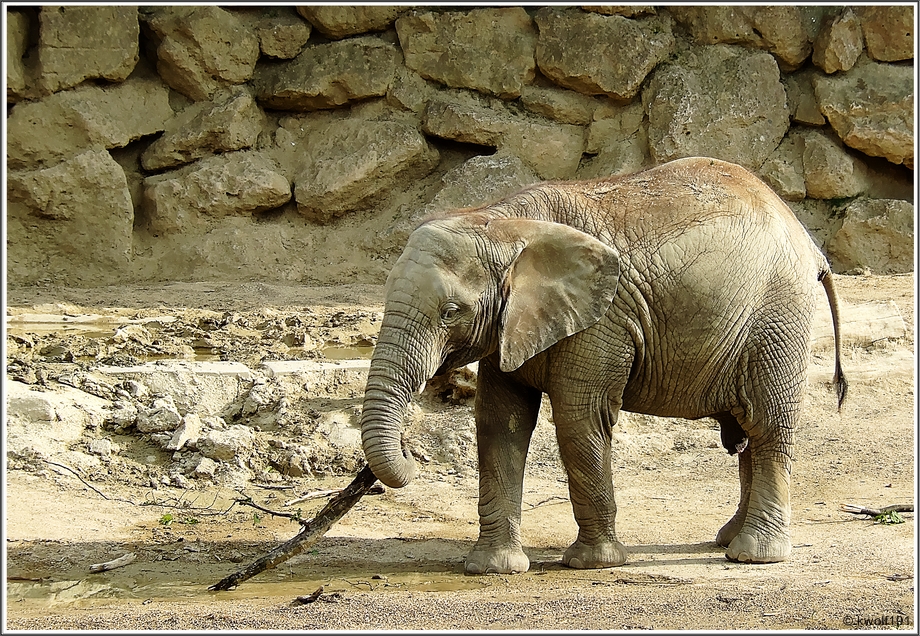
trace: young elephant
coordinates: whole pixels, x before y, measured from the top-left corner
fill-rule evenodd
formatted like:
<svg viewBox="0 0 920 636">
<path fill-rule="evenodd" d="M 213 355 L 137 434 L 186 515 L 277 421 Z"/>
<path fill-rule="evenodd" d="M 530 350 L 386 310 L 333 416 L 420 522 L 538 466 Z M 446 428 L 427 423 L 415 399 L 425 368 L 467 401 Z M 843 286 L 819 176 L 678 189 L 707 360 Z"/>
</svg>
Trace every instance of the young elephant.
<svg viewBox="0 0 920 636">
<path fill-rule="evenodd" d="M 739 456 L 741 495 L 738 510 L 716 537 L 730 559 L 743 562 L 777 562 L 790 556 L 790 481 L 794 430 L 802 412 L 816 282 L 821 281 L 831 308 L 835 333 L 838 406 L 846 395 L 846 381 L 841 369 L 836 296 L 830 266 L 789 208 L 764 183 L 739 166 L 708 158 L 687 158 L 630 176 L 593 181 L 540 183 L 497 203 L 428 220 L 415 230 L 387 280 L 385 312 L 367 383 L 361 426 L 364 452 L 372 471 L 386 486 L 403 487 L 414 477 L 414 461 L 401 445 L 401 420 L 411 395 L 434 375 L 480 360 L 475 410 L 480 474 L 480 535 L 466 562 L 467 573 L 522 573 L 530 567 L 519 537 L 524 463 L 543 394 L 548 393 L 579 534 L 562 559 L 575 569 L 623 565 L 628 554 L 614 533 L 615 507 L 611 471 L 611 430 L 621 410 L 666 417 L 713 418 L 721 424 L 723 444 Z"/>
</svg>

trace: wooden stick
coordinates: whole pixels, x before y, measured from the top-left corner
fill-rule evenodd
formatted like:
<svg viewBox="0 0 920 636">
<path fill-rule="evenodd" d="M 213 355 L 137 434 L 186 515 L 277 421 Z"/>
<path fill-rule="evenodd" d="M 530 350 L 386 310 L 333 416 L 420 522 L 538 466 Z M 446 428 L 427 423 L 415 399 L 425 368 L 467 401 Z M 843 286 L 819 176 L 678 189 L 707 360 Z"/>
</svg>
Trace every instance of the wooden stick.
<svg viewBox="0 0 920 636">
<path fill-rule="evenodd" d="M 914 512 L 914 508 L 913 504 L 896 504 L 877 509 L 864 507 L 852 504 L 844 504 L 840 506 L 842 511 L 854 514 L 861 514 L 873 516 L 883 515 L 892 512 Z"/>
<path fill-rule="evenodd" d="M 228 576 L 207 589 L 211 591 L 224 591 L 234 588 L 244 581 L 268 569 L 272 568 L 303 551 L 320 540 L 333 524 L 343 517 L 376 482 L 376 477 L 368 466 L 365 466 L 350 484 L 324 506 L 322 510 L 311 520 L 305 523 L 298 534 L 246 567 Z"/>
<path fill-rule="evenodd" d="M 107 562 L 91 565 L 89 569 L 92 572 L 101 572 L 125 566 L 133 562 L 136 557 L 136 553 L 128 553 L 116 559 Z"/>
</svg>

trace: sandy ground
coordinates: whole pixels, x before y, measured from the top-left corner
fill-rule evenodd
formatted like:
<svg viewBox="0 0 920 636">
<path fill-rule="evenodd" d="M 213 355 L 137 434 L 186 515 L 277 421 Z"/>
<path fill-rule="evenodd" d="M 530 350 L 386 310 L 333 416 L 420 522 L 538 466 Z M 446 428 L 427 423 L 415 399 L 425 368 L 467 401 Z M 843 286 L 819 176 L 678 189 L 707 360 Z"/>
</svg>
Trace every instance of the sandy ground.
<svg viewBox="0 0 920 636">
<path fill-rule="evenodd" d="M 728 562 L 713 537 L 738 504 L 737 461 L 717 446 L 711 423 L 675 421 L 662 436 L 640 418 L 627 418 L 614 452 L 619 537 L 631 551 L 626 566 L 601 570 L 571 570 L 560 565 L 561 554 L 576 534 L 563 473 L 546 442 L 532 449 L 526 480 L 522 529 L 532 569 L 523 575 L 465 576 L 462 563 L 477 534 L 475 465 L 468 461 L 427 463 L 409 487 L 363 498 L 313 549 L 227 592 L 211 593 L 205 588 L 298 532 L 296 524 L 233 504 L 234 490 L 214 487 L 191 491 L 144 487 L 114 475 L 88 486 L 66 471 L 9 470 L 5 483 L 6 630 L 77 629 L 288 629 L 292 630 L 449 629 L 833 629 L 895 627 L 916 631 L 916 527 L 913 513 L 903 514 L 904 523 L 890 525 L 840 511 L 842 503 L 876 507 L 914 501 L 916 473 L 914 342 L 914 276 L 839 276 L 840 295 L 848 302 L 894 300 L 908 325 L 907 337 L 846 349 L 843 363 L 850 380 L 850 399 L 839 414 L 829 385 L 832 357 L 826 351 L 815 354 L 804 420 L 798 433 L 793 481 L 793 555 L 783 563 L 751 566 Z M 354 312 L 380 310 L 380 288 L 370 286 L 308 289 L 255 284 L 190 284 L 87 290 L 36 288 L 9 291 L 10 313 L 30 311 L 117 312 L 247 311 L 268 307 L 323 307 Z M 294 494 L 346 485 L 348 475 L 290 482 L 285 490 L 250 487 L 253 498 L 275 511 Z M 108 572 L 89 573 L 89 565 L 135 552 L 134 563 Z M 442 413 L 442 421 L 469 420 L 469 406 Z M 317 601 L 302 605 L 294 600 L 323 587 Z M 303 510 L 306 516 L 323 505 L 320 499 Z M 538 431 L 537 439 L 552 440 L 551 430 Z"/>
</svg>

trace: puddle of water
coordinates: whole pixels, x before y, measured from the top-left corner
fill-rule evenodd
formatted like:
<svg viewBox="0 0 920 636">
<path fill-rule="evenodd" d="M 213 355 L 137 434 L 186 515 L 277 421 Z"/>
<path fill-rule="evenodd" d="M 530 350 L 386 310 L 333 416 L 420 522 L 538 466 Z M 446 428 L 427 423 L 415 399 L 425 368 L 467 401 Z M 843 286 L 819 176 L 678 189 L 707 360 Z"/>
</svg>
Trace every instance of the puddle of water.
<svg viewBox="0 0 920 636">
<path fill-rule="evenodd" d="M 293 598 L 307 594 L 322 586 L 324 594 L 356 591 L 394 591 L 439 592 L 482 589 L 493 584 L 489 576 L 471 576 L 449 572 L 410 572 L 381 575 L 360 574 L 317 578 L 303 578 L 292 576 L 284 568 L 259 575 L 263 580 L 247 581 L 234 590 L 223 592 L 210 592 L 206 588 L 222 576 L 202 573 L 204 581 L 192 582 L 178 579 L 175 572 L 154 572 L 146 568 L 135 575 L 123 575 L 110 578 L 103 574 L 89 575 L 79 580 L 43 581 L 7 581 L 7 602 L 22 601 L 46 607 L 66 605 L 87 605 L 98 601 L 162 599 L 180 599 L 247 598 L 272 596 Z M 270 576 L 281 580 L 264 580 Z"/>
</svg>

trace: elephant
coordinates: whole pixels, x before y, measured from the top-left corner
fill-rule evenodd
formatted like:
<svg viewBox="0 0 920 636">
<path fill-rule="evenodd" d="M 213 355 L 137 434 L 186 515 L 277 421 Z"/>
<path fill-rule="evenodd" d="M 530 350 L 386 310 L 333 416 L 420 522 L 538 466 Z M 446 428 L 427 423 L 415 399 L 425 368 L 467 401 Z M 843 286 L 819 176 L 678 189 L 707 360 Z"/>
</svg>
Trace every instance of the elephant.
<svg viewBox="0 0 920 636">
<path fill-rule="evenodd" d="M 403 421 L 410 399 L 433 376 L 479 361 L 474 410 L 479 468 L 479 536 L 464 562 L 466 573 L 523 573 L 530 567 L 520 536 L 524 464 L 544 393 L 548 396 L 578 534 L 561 561 L 572 568 L 605 568 L 624 564 L 628 551 L 616 538 L 610 438 L 620 410 L 663 417 L 712 418 L 719 424 L 724 447 L 739 458 L 740 500 L 736 511 L 715 537 L 730 561 L 766 563 L 785 560 L 791 552 L 790 480 L 795 430 L 803 410 L 812 320 L 818 281 L 830 306 L 835 337 L 834 383 L 839 411 L 848 389 L 841 365 L 838 300 L 829 263 L 791 210 L 763 181 L 741 166 L 705 157 L 678 159 L 635 174 L 593 180 L 540 182 L 492 204 L 429 216 L 414 229 L 386 281 L 384 315 L 370 365 L 360 422 L 363 452 L 372 471 L 387 487 L 400 488 L 411 482 L 417 467 L 404 441 Z"/>
</svg>

